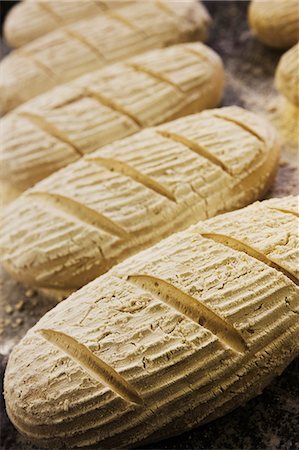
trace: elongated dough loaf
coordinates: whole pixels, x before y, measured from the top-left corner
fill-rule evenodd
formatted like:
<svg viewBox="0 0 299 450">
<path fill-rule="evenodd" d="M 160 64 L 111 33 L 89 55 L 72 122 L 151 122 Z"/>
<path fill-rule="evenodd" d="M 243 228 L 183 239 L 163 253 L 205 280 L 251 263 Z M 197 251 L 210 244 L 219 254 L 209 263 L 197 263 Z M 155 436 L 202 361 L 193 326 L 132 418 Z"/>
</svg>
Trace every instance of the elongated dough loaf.
<svg viewBox="0 0 299 450">
<path fill-rule="evenodd" d="M 41 447 L 71 448 L 96 444 L 102 448 L 128 447 L 161 439 L 182 432 L 223 415 L 258 394 L 298 353 L 299 334 L 298 243 L 298 198 L 290 197 L 254 204 L 244 209 L 208 220 L 172 236 L 153 247 L 127 260 L 80 290 L 45 315 L 12 352 L 5 375 L 5 395 L 8 414 L 19 431 Z"/>
<path fill-rule="evenodd" d="M 83 19 L 100 15 L 104 12 L 125 6 L 129 3 L 134 3 L 134 0 L 121 0 L 117 1 L 111 0 L 90 0 L 80 1 L 66 0 L 62 1 L 58 0 L 43 0 L 39 1 L 35 0 L 24 0 L 13 8 L 6 19 L 4 26 L 4 36 L 9 45 L 13 47 L 19 47 L 60 27 Z"/>
<path fill-rule="evenodd" d="M 115 64 L 83 76 L 65 85 L 60 86 L 24 104 L 3 118 L 0 123 L 3 133 L 0 161 L 1 168 L 0 181 L 10 198 L 31 186 L 54 171 L 108 143 L 130 135 L 143 128 L 171 120 L 190 113 L 217 106 L 223 94 L 224 74 L 222 63 L 217 54 L 201 43 L 190 43 L 151 51 L 121 63 Z"/>
<path fill-rule="evenodd" d="M 299 43 L 298 43 L 285 53 L 281 58 L 277 67 L 275 77 L 275 81 L 277 89 L 294 105 L 299 106 Z M 299 3 L 298 6 L 299 9 Z"/>
<path fill-rule="evenodd" d="M 267 45 L 278 48 L 288 48 L 295 44 L 299 39 L 299 4 L 298 0 L 252 0 L 249 9 L 249 22 L 254 32 L 261 41 Z"/>
<path fill-rule="evenodd" d="M 278 156 L 278 144 L 273 129 L 258 116 L 239 107 L 226 107 L 188 116 L 152 129 L 148 129 L 95 151 L 42 181 L 22 195 L 8 207 L 1 222 L 0 253 L 4 266 L 18 280 L 50 291 L 52 295 L 63 296 L 80 287 L 109 269 L 113 265 L 170 234 L 184 228 L 198 220 L 213 216 L 220 212 L 241 207 L 258 198 L 269 186 L 276 168 Z"/>
<path fill-rule="evenodd" d="M 42 93 L 54 87 L 109 64 L 149 50 L 191 40 L 205 40 L 209 23 L 209 17 L 204 7 L 195 0 L 189 0 L 182 2 L 166 1 L 138 1 L 136 4 L 121 8 L 112 14 L 108 13 L 65 26 L 36 40 L 9 54 L 0 64 L 1 75 L 0 90 L 0 112 L 9 111 L 25 101 Z"/>
</svg>

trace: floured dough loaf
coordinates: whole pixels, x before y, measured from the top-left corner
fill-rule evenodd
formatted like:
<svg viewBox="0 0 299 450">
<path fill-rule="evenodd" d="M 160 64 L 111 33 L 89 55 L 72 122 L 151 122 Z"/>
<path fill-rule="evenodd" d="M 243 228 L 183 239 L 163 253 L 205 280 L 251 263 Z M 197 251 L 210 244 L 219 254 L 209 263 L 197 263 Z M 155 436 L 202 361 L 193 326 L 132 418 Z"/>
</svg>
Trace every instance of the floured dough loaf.
<svg viewBox="0 0 299 450">
<path fill-rule="evenodd" d="M 170 1 L 140 1 L 122 8 L 111 14 L 111 12 L 76 22 L 60 28 L 12 52 L 1 61 L 0 68 L 1 73 L 0 84 L 0 111 L 7 112 L 22 103 L 58 85 L 100 68 L 110 63 L 118 62 L 127 58 L 154 48 L 160 48 L 185 41 L 205 39 L 210 21 L 207 11 L 197 0 L 187 0 L 182 2 Z"/>
<path fill-rule="evenodd" d="M 277 89 L 293 104 L 299 107 L 299 45 L 298 43 L 294 46 L 283 55 L 280 60 L 276 70 L 275 80 Z M 299 2 L 298 5 L 299 8 Z"/>
<path fill-rule="evenodd" d="M 288 48 L 295 44 L 299 39 L 299 4 L 298 0 L 252 0 L 249 9 L 249 23 L 257 37 L 264 43 L 272 47 L 283 48 Z"/>
<path fill-rule="evenodd" d="M 241 207 L 260 197 L 271 183 L 277 166 L 279 146 L 273 129 L 259 116 L 237 107 L 228 107 L 201 112 L 151 129 L 147 129 L 127 138 L 103 147 L 45 179 L 23 194 L 5 210 L 1 224 L 0 241 L 1 259 L 4 266 L 16 279 L 34 286 L 45 289 L 54 296 L 61 297 L 85 284 L 132 254 L 191 224 L 219 213 Z"/>
<path fill-rule="evenodd" d="M 255 396 L 298 355 L 299 332 L 298 245 L 298 198 L 292 197 L 256 203 L 244 209 L 208 220 L 172 236 L 153 247 L 130 258 L 83 288 L 49 312 L 34 326 L 14 349 L 9 359 L 5 377 L 5 395 L 7 411 L 17 429 L 40 447 L 72 448 L 96 444 L 97 448 L 113 448 L 137 446 L 183 432 L 223 415 Z"/>
<path fill-rule="evenodd" d="M 4 29 L 4 36 L 9 45 L 13 47 L 19 47 L 39 37 L 65 25 L 87 18 L 96 16 L 108 11 L 113 11 L 118 8 L 122 7 L 135 2 L 132 0 L 79 0 L 66 0 L 62 1 L 58 0 L 24 0 L 15 6 L 10 12 L 5 22 Z"/>
<path fill-rule="evenodd" d="M 56 170 L 104 145 L 132 134 L 143 128 L 164 122 L 190 113 L 217 106 L 223 94 L 224 74 L 221 60 L 215 52 L 202 43 L 189 43 L 151 51 L 141 55 L 85 75 L 65 85 L 60 86 L 22 105 L 1 120 L 2 138 L 2 148 L 0 154 L 0 185 L 6 188 L 6 195 L 20 193 Z"/>
</svg>

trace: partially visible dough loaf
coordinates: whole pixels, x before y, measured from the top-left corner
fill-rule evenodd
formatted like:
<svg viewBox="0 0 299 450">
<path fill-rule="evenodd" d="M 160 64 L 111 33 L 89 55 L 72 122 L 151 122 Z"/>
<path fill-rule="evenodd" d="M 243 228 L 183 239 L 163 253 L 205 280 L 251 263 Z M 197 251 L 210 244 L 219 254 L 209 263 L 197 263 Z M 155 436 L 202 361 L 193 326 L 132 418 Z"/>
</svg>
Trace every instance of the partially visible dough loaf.
<svg viewBox="0 0 299 450">
<path fill-rule="evenodd" d="M 249 19 L 250 25 L 257 36 L 263 43 L 272 47 L 283 48 L 288 48 L 295 44 L 299 39 L 299 4 L 298 0 L 252 0 L 249 9 Z"/>
<path fill-rule="evenodd" d="M 10 53 L 0 64 L 0 112 L 7 112 L 22 103 L 58 85 L 100 68 L 110 63 L 117 62 L 152 49 L 159 48 L 182 42 L 193 40 L 204 40 L 207 35 L 210 19 L 205 7 L 196 0 L 188 0 L 181 2 L 166 1 L 140 1 L 120 9 L 115 13 L 103 13 L 102 15 L 79 21 L 60 28 Z"/>
<path fill-rule="evenodd" d="M 241 207 L 259 198 L 271 183 L 277 165 L 279 148 L 275 132 L 261 117 L 236 106 L 206 111 L 139 132 L 130 137 L 107 145 L 48 177 L 23 194 L 6 209 L 0 228 L 0 252 L 3 265 L 16 279 L 37 287 L 47 289 L 53 296 L 62 297 L 85 284 L 132 254 L 191 224 L 219 213 Z"/>
<path fill-rule="evenodd" d="M 121 7 L 133 2 L 135 0 L 99 0 L 39 0 L 24 0 L 15 6 L 10 12 L 4 24 L 4 36 L 9 45 L 13 47 L 19 47 L 56 29 L 76 21 L 99 15 L 106 11 L 113 10 Z"/>
<path fill-rule="evenodd" d="M 280 60 L 278 66 L 276 70 L 275 81 L 277 89 L 294 105 L 299 106 L 299 45 L 298 43 L 294 46 L 283 55 Z"/>
<path fill-rule="evenodd" d="M 121 138 L 128 136 L 141 129 L 209 108 L 217 106 L 223 94 L 224 74 L 221 60 L 215 52 L 201 43 L 191 43 L 155 50 L 130 59 L 123 63 L 115 64 L 91 73 L 69 83 L 58 87 L 24 104 L 3 118 L 0 123 L 3 134 L 1 146 L 0 161 L 1 168 L 0 179 L 1 186 L 6 186 L 7 194 L 20 192 L 30 187 L 56 170 L 103 146 Z"/>
<path fill-rule="evenodd" d="M 255 396 L 297 356 L 299 351 L 298 226 L 298 198 L 292 197 L 257 203 L 241 210 L 213 218 L 174 235 L 145 251 L 125 261 L 77 292 L 46 314 L 27 334 L 13 350 L 6 370 L 4 387 L 7 412 L 18 430 L 40 447 L 73 448 L 93 445 L 97 448 L 130 448 L 178 434 L 223 415 Z M 297 214 L 292 211 L 297 203 Z"/>
</svg>

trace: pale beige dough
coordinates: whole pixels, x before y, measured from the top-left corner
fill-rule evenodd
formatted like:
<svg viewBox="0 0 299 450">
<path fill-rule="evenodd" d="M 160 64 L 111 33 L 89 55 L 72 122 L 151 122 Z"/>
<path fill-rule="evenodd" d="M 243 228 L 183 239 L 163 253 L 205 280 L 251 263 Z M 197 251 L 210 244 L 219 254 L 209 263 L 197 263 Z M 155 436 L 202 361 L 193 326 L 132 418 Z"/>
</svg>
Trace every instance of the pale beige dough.
<svg viewBox="0 0 299 450">
<path fill-rule="evenodd" d="M 287 100 L 299 108 L 299 43 L 298 43 L 285 53 L 281 58 L 277 67 L 275 77 L 275 83 L 278 90 Z"/>
<path fill-rule="evenodd" d="M 298 0 L 252 0 L 249 9 L 249 23 L 253 31 L 260 40 L 265 44 L 272 47 L 281 48 L 288 48 L 298 42 L 299 38 L 299 4 Z"/>
<path fill-rule="evenodd" d="M 155 246 L 128 259 L 77 292 L 49 312 L 34 326 L 14 349 L 10 356 L 5 376 L 5 396 L 8 415 L 19 431 L 40 447 L 71 448 L 96 444 L 97 448 L 113 448 L 139 446 L 182 432 L 223 415 L 255 396 L 298 355 L 299 329 L 298 315 L 299 309 L 298 268 L 289 258 L 290 252 L 298 252 L 297 241 L 291 237 L 294 230 L 298 233 L 298 214 L 292 211 L 299 198 L 294 197 L 255 204 L 245 209 L 205 221 L 166 239 Z M 215 231 L 228 237 L 236 235 L 243 244 L 257 246 L 269 262 L 264 262 L 241 249 L 237 250 L 228 243 L 222 244 L 213 238 Z M 282 267 L 297 275 L 293 281 L 281 271 Z M 282 239 L 290 234 L 288 246 L 281 246 Z M 272 260 L 278 265 L 271 268 Z"/>
<path fill-rule="evenodd" d="M 122 0 L 118 1 L 110 0 L 75 0 L 77 1 L 69 0 L 24 0 L 15 6 L 10 12 L 5 22 L 4 29 L 4 36 L 9 45 L 13 47 L 19 47 L 54 30 L 63 26 L 83 19 L 100 15 L 107 11 L 112 11 L 115 9 L 120 8 L 134 2 L 134 0 Z"/>
<path fill-rule="evenodd" d="M 110 63 L 118 62 L 127 58 L 155 48 L 161 48 L 181 42 L 204 40 L 207 36 L 210 19 L 205 7 L 195 0 L 187 0 L 183 2 L 163 1 L 140 1 L 122 8 L 113 13 L 109 12 L 66 25 L 31 42 L 12 52 L 0 62 L 0 112 L 4 113 L 16 107 L 20 104 L 56 86 L 69 81 L 82 75 L 101 68 Z"/>
<path fill-rule="evenodd" d="M 0 184 L 5 187 L 6 195 L 11 199 L 11 191 L 15 194 L 20 193 L 53 172 L 78 159 L 82 156 L 112 142 L 135 133 L 143 128 L 155 125 L 190 113 L 217 106 L 222 96 L 224 81 L 224 73 L 221 60 L 215 52 L 202 43 L 189 43 L 151 51 L 144 54 L 93 72 L 67 84 L 56 88 L 22 105 L 1 120 Z"/>
<path fill-rule="evenodd" d="M 154 128 L 147 129 L 95 151 L 40 182 L 21 196 L 7 208 L 3 215 L 0 238 L 1 259 L 4 266 L 17 280 L 46 290 L 53 295 L 61 297 L 85 284 L 132 254 L 195 222 L 215 215 L 221 212 L 239 208 L 261 197 L 272 182 L 278 162 L 279 146 L 275 132 L 262 118 L 239 107 L 227 107 L 194 114 Z"/>
</svg>

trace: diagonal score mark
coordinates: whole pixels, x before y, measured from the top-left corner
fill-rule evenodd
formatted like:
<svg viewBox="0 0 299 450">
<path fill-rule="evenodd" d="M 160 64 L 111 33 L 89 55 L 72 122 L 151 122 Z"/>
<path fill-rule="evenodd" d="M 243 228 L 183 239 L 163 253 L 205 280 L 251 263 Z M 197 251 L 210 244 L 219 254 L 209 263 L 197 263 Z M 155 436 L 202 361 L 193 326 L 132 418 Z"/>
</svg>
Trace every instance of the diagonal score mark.
<svg viewBox="0 0 299 450">
<path fill-rule="evenodd" d="M 156 0 L 155 3 L 158 8 L 163 11 L 168 15 L 173 18 L 173 17 L 177 18 L 179 17 L 173 9 L 168 5 L 164 2 L 160 0 Z"/>
<path fill-rule="evenodd" d="M 211 62 L 211 57 L 210 57 L 199 50 L 198 51 L 198 46 L 196 49 L 187 45 L 185 47 L 185 51 L 188 53 L 192 54 L 192 55 L 197 57 L 201 63 L 208 63 L 210 66 Z"/>
<path fill-rule="evenodd" d="M 208 160 L 215 165 L 219 166 L 220 168 L 228 174 L 231 175 L 230 170 L 223 162 L 208 150 L 204 147 L 192 141 L 181 135 L 164 130 L 156 129 L 155 131 L 159 134 L 165 138 L 173 141 L 182 144 L 187 147 L 192 151 L 196 153 L 204 158 Z"/>
<path fill-rule="evenodd" d="M 40 200 L 49 207 L 59 212 L 63 215 L 72 220 L 76 219 L 83 223 L 107 232 L 121 238 L 128 238 L 130 233 L 115 222 L 102 214 L 92 209 L 78 201 L 60 194 L 40 191 L 29 191 L 27 195 L 33 198 L 35 197 Z"/>
<path fill-rule="evenodd" d="M 298 218 L 299 216 L 299 212 L 294 211 L 287 209 L 282 208 L 273 206 L 265 205 L 267 208 L 275 210 L 285 214 L 290 214 Z"/>
<path fill-rule="evenodd" d="M 172 192 L 164 186 L 148 176 L 140 172 L 133 167 L 121 161 L 112 159 L 95 156 L 96 157 L 86 157 L 85 160 L 103 166 L 109 170 L 114 171 L 118 173 L 126 176 L 141 184 L 159 194 L 176 203 L 176 199 Z"/>
<path fill-rule="evenodd" d="M 237 119 L 237 118 L 230 117 L 224 114 L 218 113 L 213 113 L 213 116 L 221 120 L 235 124 L 237 126 L 255 137 L 264 144 L 265 144 L 265 139 L 255 130 L 250 125 L 246 124 L 242 121 Z"/>
<path fill-rule="evenodd" d="M 181 93 L 185 93 L 184 92 L 180 85 L 174 82 L 160 72 L 158 72 L 142 65 L 143 64 L 127 61 L 123 63 L 128 67 L 132 68 L 138 72 L 148 75 L 158 81 L 161 82 L 165 83 L 173 87 L 178 91 Z"/>
<path fill-rule="evenodd" d="M 143 400 L 132 385 L 129 383 L 117 372 L 113 368 L 98 357 L 87 347 L 79 342 L 74 338 L 62 332 L 49 329 L 41 329 L 36 331 L 39 334 L 46 340 L 64 352 L 73 360 L 80 365 L 82 369 L 87 371 L 93 378 L 103 383 L 125 400 L 132 403 L 140 405 L 143 404 Z"/>
<path fill-rule="evenodd" d="M 76 40 L 86 47 L 98 57 L 106 63 L 107 63 L 107 60 L 104 55 L 100 52 L 98 48 L 94 45 L 86 38 L 80 33 L 79 32 L 72 29 L 66 27 L 66 26 L 62 28 L 67 37 L 70 37 Z M 96 69 L 98 69 L 97 70 L 101 68 L 100 66 L 93 68 Z"/>
<path fill-rule="evenodd" d="M 84 87 L 84 90 L 87 97 L 91 98 L 105 106 L 109 107 L 113 111 L 128 117 L 129 119 L 133 121 L 135 125 L 139 128 L 143 128 L 144 126 L 140 120 L 133 114 L 124 107 L 118 102 L 114 100 L 110 99 L 106 96 L 87 87 Z"/>
<path fill-rule="evenodd" d="M 171 284 L 157 277 L 149 275 L 131 275 L 127 277 L 128 281 L 140 287 L 144 290 L 148 291 L 168 305 L 172 307 L 196 323 L 207 329 L 219 338 L 219 339 L 236 352 L 243 353 L 246 351 L 247 347 L 246 343 L 241 335 L 228 321 L 221 317 L 199 300 L 182 291 Z"/>
<path fill-rule="evenodd" d="M 217 233 L 199 233 L 205 238 L 210 239 L 216 242 L 226 246 L 232 249 L 245 253 L 254 258 L 285 275 L 287 277 L 294 283 L 299 286 L 299 280 L 291 273 L 275 262 L 268 258 L 268 256 L 245 243 L 229 236 L 223 234 Z"/>
<path fill-rule="evenodd" d="M 83 155 L 81 151 L 72 141 L 68 139 L 66 135 L 62 132 L 53 124 L 43 117 L 31 112 L 21 111 L 16 113 L 17 115 L 25 118 L 42 130 L 64 143 L 68 145 L 73 149 L 76 154 L 82 157 Z"/>
<path fill-rule="evenodd" d="M 40 8 L 46 12 L 55 20 L 58 25 L 62 25 L 63 24 L 63 20 L 51 7 L 51 2 L 47 2 L 43 0 L 37 0 L 37 3 L 39 7 Z"/>
<path fill-rule="evenodd" d="M 112 18 L 121 23 L 127 27 L 136 31 L 145 37 L 149 37 L 148 36 L 144 31 L 144 30 L 137 25 L 126 18 L 125 16 L 121 15 L 119 11 L 116 12 L 115 9 L 109 9 L 105 11 L 105 13 L 107 16 Z"/>
<path fill-rule="evenodd" d="M 73 97 L 68 98 L 70 99 L 63 100 L 62 99 L 60 103 L 57 102 L 54 107 L 53 105 L 51 111 L 59 110 L 59 109 L 64 107 L 75 103 L 85 98 L 86 97 L 83 92 L 79 93 Z"/>
<path fill-rule="evenodd" d="M 56 73 L 52 71 L 51 67 L 48 66 L 38 58 L 38 56 L 28 49 L 20 48 L 16 50 L 18 55 L 22 56 L 22 57 L 26 58 L 32 62 L 47 75 L 47 77 L 51 79 L 53 81 L 57 82 L 57 78 Z"/>
</svg>

